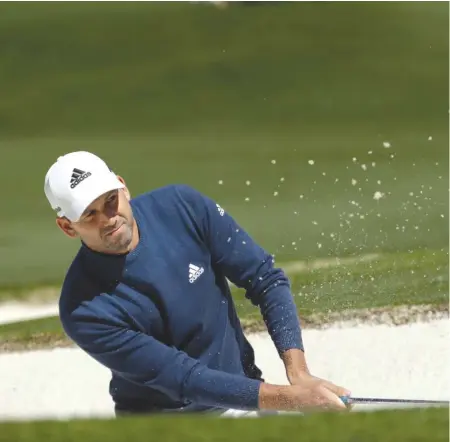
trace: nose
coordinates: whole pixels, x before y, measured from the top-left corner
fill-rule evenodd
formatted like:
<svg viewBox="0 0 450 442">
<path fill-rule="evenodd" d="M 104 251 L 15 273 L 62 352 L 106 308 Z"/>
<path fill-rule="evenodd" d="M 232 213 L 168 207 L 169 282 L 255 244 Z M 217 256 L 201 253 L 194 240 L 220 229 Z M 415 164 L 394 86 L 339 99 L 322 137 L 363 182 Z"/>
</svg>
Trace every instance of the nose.
<svg viewBox="0 0 450 442">
<path fill-rule="evenodd" d="M 112 211 L 106 211 L 98 213 L 97 220 L 98 227 L 99 226 L 104 228 L 106 227 L 110 227 L 114 225 L 115 223 L 114 218 L 116 214 L 117 213 L 109 213 Z"/>
</svg>

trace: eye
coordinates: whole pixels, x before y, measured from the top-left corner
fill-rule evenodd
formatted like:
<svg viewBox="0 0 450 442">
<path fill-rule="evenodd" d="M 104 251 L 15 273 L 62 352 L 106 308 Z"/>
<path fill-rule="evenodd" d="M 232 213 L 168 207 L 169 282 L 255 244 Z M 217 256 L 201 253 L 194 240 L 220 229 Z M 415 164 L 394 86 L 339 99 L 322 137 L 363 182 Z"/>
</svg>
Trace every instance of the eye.
<svg viewBox="0 0 450 442">
<path fill-rule="evenodd" d="M 111 195 L 107 200 L 107 204 L 110 204 L 115 202 L 117 198 L 117 195 L 115 194 Z"/>
<path fill-rule="evenodd" d="M 87 213 L 86 214 L 84 217 L 85 220 L 88 220 L 94 216 L 95 212 L 95 210 L 92 210 Z"/>
</svg>

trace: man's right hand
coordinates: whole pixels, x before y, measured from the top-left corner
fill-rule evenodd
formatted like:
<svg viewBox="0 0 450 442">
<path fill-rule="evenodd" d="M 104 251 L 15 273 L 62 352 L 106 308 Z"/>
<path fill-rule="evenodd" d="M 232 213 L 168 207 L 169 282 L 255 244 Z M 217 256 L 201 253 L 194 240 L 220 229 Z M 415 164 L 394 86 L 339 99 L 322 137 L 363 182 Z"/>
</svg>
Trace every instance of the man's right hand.
<svg viewBox="0 0 450 442">
<path fill-rule="evenodd" d="M 286 411 L 344 411 L 350 409 L 330 387 L 326 381 L 311 376 L 303 381 L 292 385 L 283 386 L 264 383 L 261 384 L 259 395 L 259 409 Z"/>
</svg>

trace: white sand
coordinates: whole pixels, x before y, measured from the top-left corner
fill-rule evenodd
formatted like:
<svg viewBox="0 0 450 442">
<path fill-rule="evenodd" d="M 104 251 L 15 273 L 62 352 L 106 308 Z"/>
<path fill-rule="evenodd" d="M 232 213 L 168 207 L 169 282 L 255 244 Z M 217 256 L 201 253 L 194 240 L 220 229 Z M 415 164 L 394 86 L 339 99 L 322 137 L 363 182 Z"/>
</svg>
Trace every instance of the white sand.
<svg viewBox="0 0 450 442">
<path fill-rule="evenodd" d="M 0 304 L 0 324 L 5 324 L 14 322 L 34 319 L 41 318 L 58 314 L 58 304 L 55 302 L 35 305 L 28 303 L 16 302 L 12 301 L 10 302 Z"/>
<path fill-rule="evenodd" d="M 383 326 L 337 327 L 324 330 L 304 330 L 304 338 L 309 364 L 313 373 L 350 389 L 354 396 L 370 396 L 398 398 L 449 400 L 450 396 L 449 367 L 449 320 L 443 320 L 395 327 Z M 108 394 L 108 385 L 110 377 L 108 370 L 77 349 L 54 349 L 56 350 L 11 354 L 0 354 L 0 419 L 26 419 L 113 416 L 112 402 Z M 283 367 L 267 334 L 250 335 L 251 342 L 254 346 L 257 360 L 268 382 L 287 383 Z M 362 405 L 354 409 L 368 409 L 369 405 Z"/>
</svg>

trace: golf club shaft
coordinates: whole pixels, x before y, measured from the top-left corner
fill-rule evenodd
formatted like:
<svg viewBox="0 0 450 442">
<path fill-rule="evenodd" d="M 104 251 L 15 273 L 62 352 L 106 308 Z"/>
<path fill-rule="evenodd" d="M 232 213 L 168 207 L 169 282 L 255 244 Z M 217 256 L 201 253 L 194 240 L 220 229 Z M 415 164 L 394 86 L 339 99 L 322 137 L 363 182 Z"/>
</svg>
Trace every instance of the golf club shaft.
<svg viewBox="0 0 450 442">
<path fill-rule="evenodd" d="M 340 398 L 346 403 L 358 404 L 379 403 L 403 403 L 408 404 L 406 403 L 413 404 L 449 404 L 449 401 L 437 400 L 410 399 L 385 398 L 374 398 L 354 397 L 350 397 L 344 396 Z"/>
</svg>

